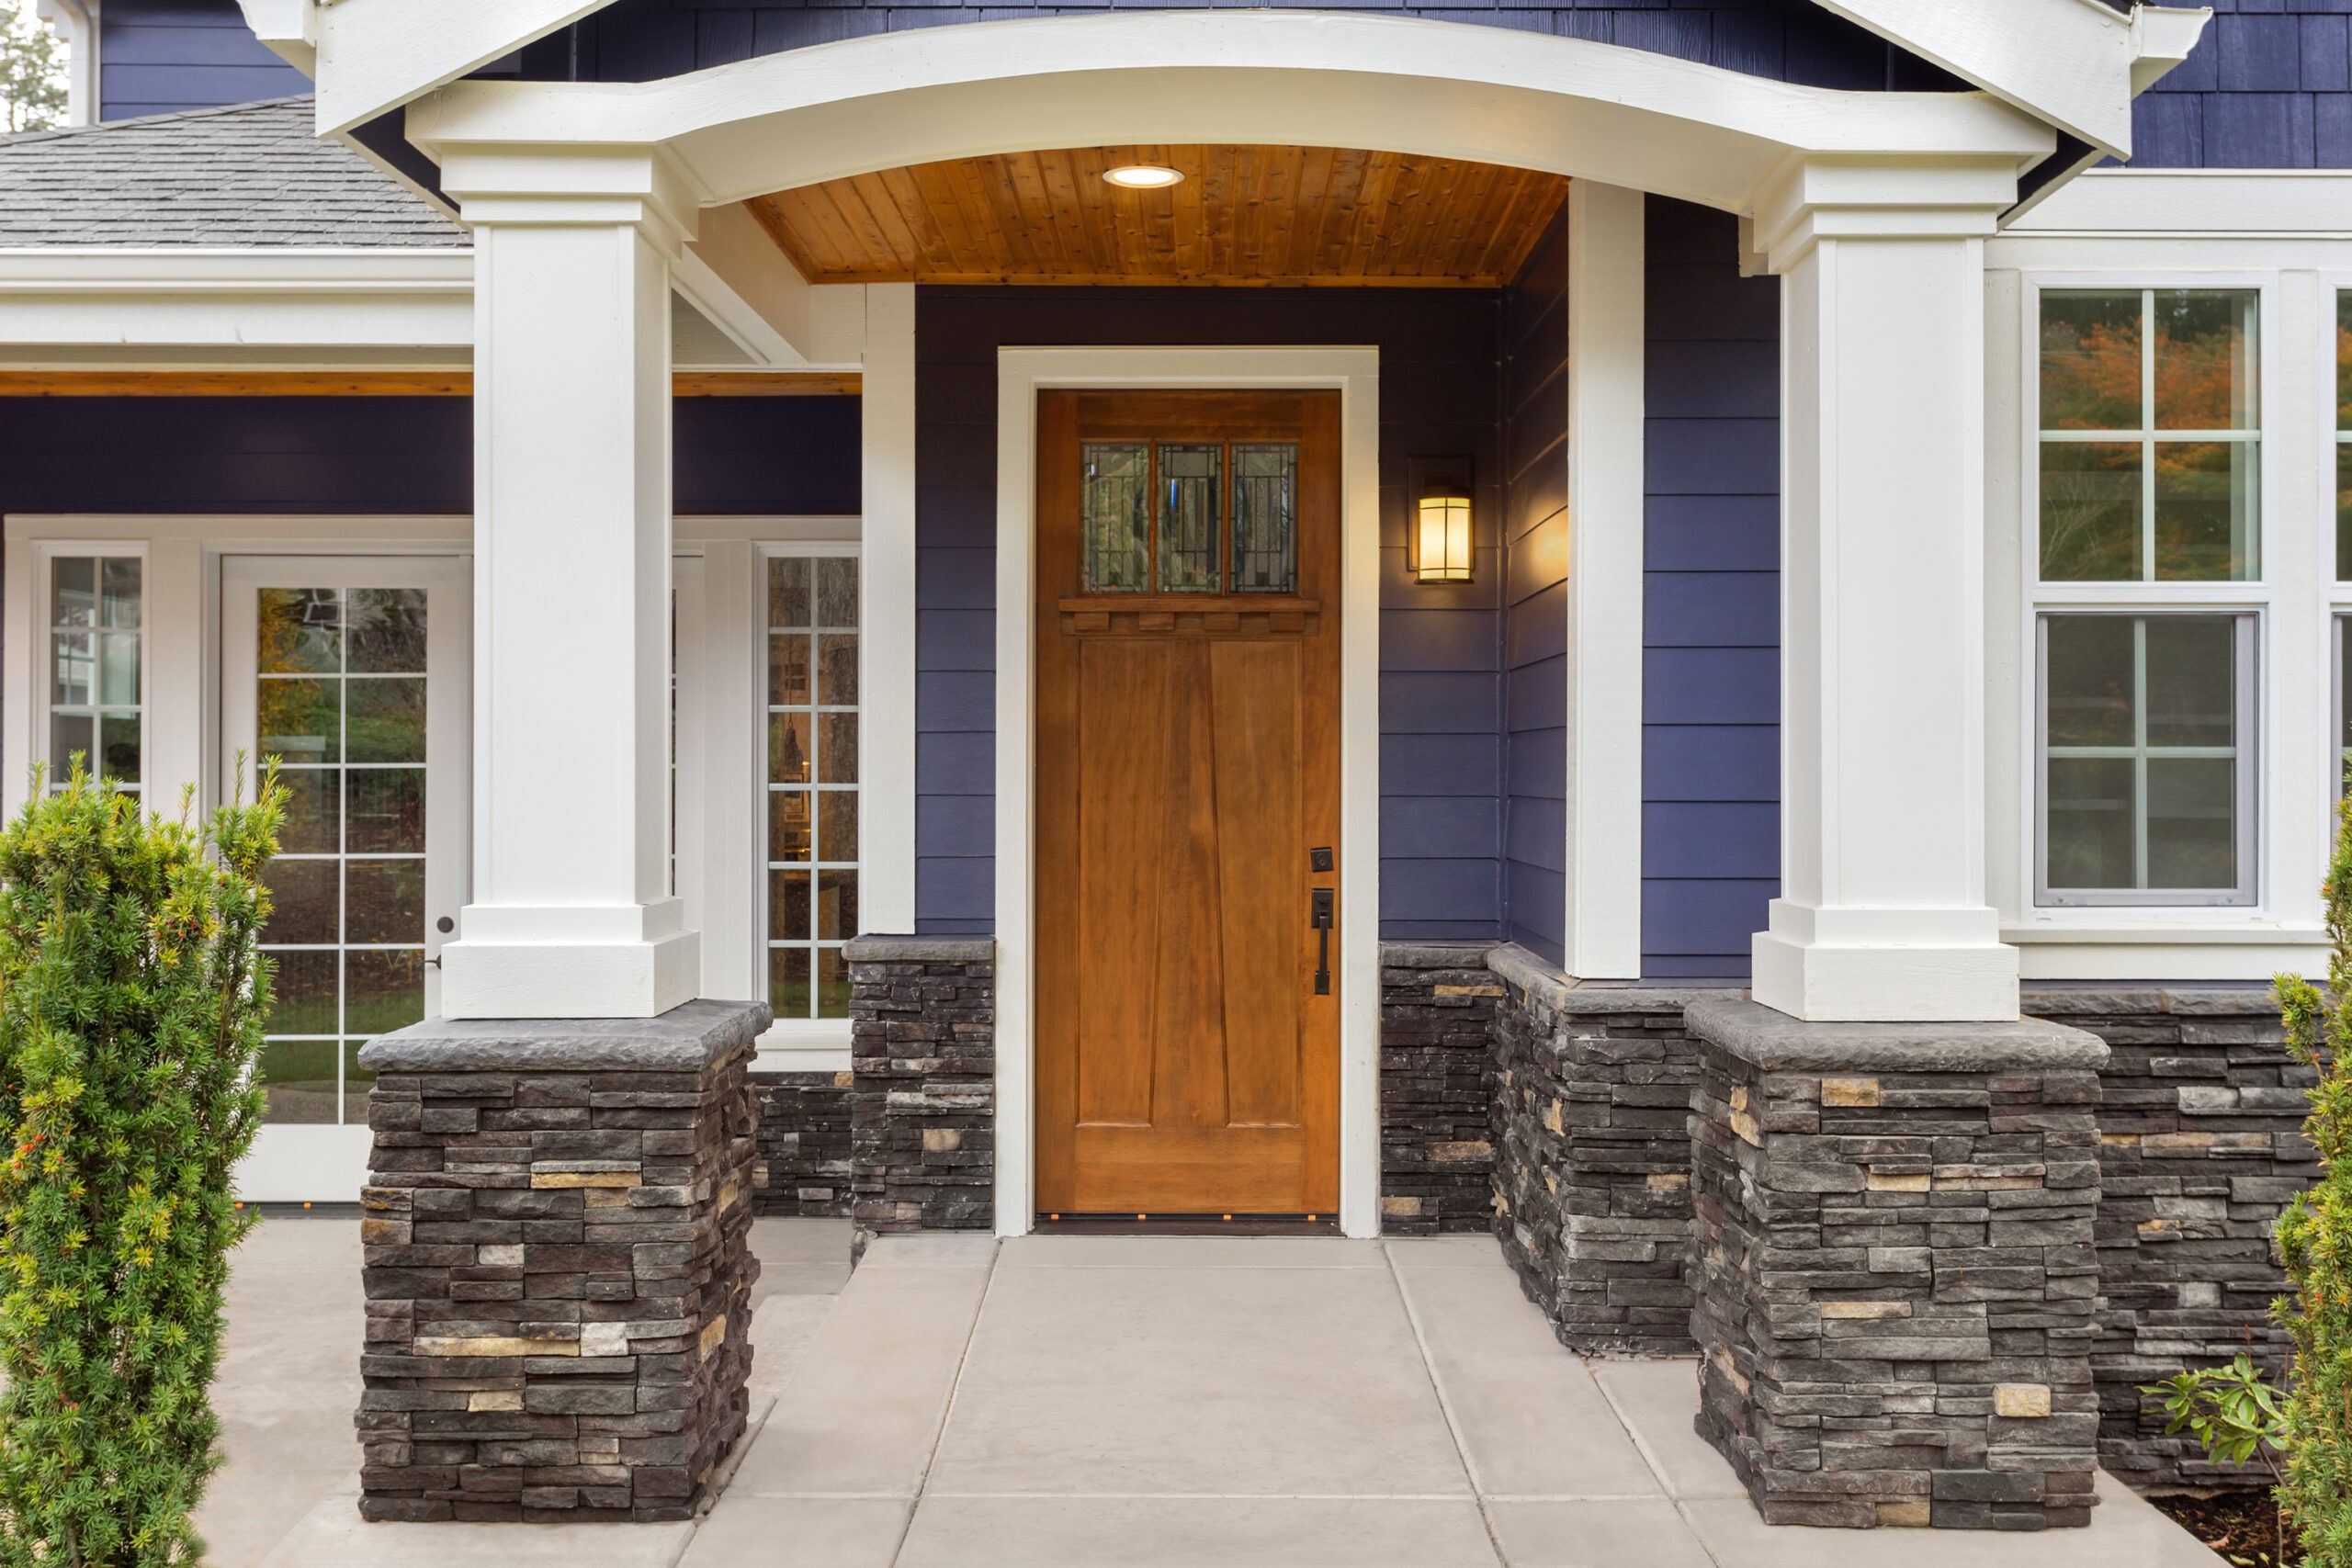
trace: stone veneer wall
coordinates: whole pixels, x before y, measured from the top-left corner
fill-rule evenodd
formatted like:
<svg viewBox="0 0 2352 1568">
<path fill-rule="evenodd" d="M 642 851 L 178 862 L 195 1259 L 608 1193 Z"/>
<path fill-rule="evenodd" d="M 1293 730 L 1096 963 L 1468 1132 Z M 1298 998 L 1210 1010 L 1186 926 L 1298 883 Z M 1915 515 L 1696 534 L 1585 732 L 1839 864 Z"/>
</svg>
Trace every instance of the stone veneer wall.
<svg viewBox="0 0 2352 1568">
<path fill-rule="evenodd" d="M 2269 1321 L 2268 1303 L 2286 1288 L 2270 1234 L 2278 1213 L 2319 1174 L 2312 1150 L 2301 1134 L 2311 1073 L 2290 1056 L 2267 986 L 2169 987 L 2029 985 L 2026 1010 L 2099 1034 L 2112 1047 L 2098 1114 L 2103 1190 L 2098 1224 L 2099 1297 L 2092 1364 L 2100 1404 L 2100 1463 L 2138 1490 L 2259 1486 L 2260 1476 L 2204 1462 L 2191 1436 L 2165 1437 L 2163 1418 L 2136 1390 L 2185 1367 L 2215 1364 L 2244 1349 L 2275 1369 L 2285 1356 L 2284 1334 Z"/>
<path fill-rule="evenodd" d="M 1697 1194 L 1693 1327 L 1701 1352 L 1699 1430 L 1732 1462 L 1768 1523 L 2014 1529 L 2089 1523 L 2099 1420 L 2089 1360 L 2100 1258 L 2092 1242 L 2099 1201 L 2098 1074 L 2109 1050 L 2095 1035 L 2049 1023 L 1810 1023 L 1729 995 L 1693 1002 L 1685 1018 L 1702 1048 L 1694 1121 Z"/>
<path fill-rule="evenodd" d="M 765 1005 L 704 1000 L 648 1021 L 426 1021 L 369 1043 L 359 1061 L 377 1076 L 368 1100 L 373 1142 L 362 1225 L 366 1301 L 360 1514 L 373 1520 L 686 1519 L 715 1469 L 747 1425 L 751 1289 L 760 1269 L 749 1247 L 756 1118 L 745 1070 L 770 1014 Z"/>
<path fill-rule="evenodd" d="M 1497 1197 L 1494 1228 L 1528 1295 L 1544 1309 L 1564 1343 L 1585 1353 L 1645 1356 L 1690 1353 L 1691 1293 L 1686 1276 L 1691 1233 L 1690 1104 L 1698 1072 L 1697 1051 L 1682 1026 L 1682 1006 L 1697 993 L 1574 983 L 1521 947 L 1493 949 L 1487 963 L 1506 992 L 1496 1010 L 1493 1130 Z"/>
<path fill-rule="evenodd" d="M 852 1072 L 755 1072 L 750 1079 L 759 1105 L 758 1161 L 754 1174 L 754 1210 L 762 1217 L 840 1217 L 852 1213 Z"/>
<path fill-rule="evenodd" d="M 852 1059 L 851 1117 L 853 1213 L 861 1230 L 877 1233 L 922 1229 L 987 1229 L 993 1224 L 995 951 L 992 940 L 866 935 L 845 946 L 852 984 Z"/>
<path fill-rule="evenodd" d="M 1503 987 L 1487 967 L 1487 944 L 1384 943 L 1381 948 L 1380 1091 L 1382 1161 L 1381 1203 L 1384 1231 L 1394 1235 L 1485 1232 L 1493 1223 L 1495 1191 L 1490 1122 L 1493 1027 Z"/>
</svg>

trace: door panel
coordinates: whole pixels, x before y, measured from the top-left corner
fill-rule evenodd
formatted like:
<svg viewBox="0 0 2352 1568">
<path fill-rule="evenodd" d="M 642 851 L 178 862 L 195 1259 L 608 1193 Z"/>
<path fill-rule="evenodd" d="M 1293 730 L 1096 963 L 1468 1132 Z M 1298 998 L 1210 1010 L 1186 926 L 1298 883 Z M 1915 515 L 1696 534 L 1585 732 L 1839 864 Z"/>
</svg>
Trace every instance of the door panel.
<svg viewBox="0 0 2352 1568">
<path fill-rule="evenodd" d="M 1338 410 L 1334 394 L 1046 393 L 1040 396 L 1037 671 L 1038 1198 L 1046 1213 L 1328 1213 L 1337 1202 L 1337 981 L 1309 919 L 1313 889 L 1337 891 L 1337 873 L 1310 871 L 1311 851 L 1337 852 Z"/>
<path fill-rule="evenodd" d="M 275 905 L 261 944 L 276 968 L 275 999 L 257 1074 L 268 1100 L 255 1150 L 236 1174 L 239 1195 L 254 1201 L 354 1201 L 367 1171 L 368 1076 L 356 1060 L 367 1040 L 435 1013 L 442 917 L 455 917 L 464 894 L 469 584 L 467 562 L 454 558 L 232 557 L 222 566 L 222 792 L 232 790 L 242 752 L 248 793 L 261 764 L 274 757 L 288 798 L 278 855 L 266 874 Z"/>
</svg>

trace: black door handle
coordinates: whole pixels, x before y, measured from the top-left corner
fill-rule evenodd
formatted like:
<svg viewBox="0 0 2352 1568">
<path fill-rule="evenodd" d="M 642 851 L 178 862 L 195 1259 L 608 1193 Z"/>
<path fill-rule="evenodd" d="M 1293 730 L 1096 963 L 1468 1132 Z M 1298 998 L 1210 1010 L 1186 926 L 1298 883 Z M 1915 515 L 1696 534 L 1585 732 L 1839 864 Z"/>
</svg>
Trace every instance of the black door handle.
<svg viewBox="0 0 2352 1568">
<path fill-rule="evenodd" d="M 1313 889 L 1311 893 L 1310 915 L 1312 927 L 1317 933 L 1317 960 L 1314 988 L 1317 995 L 1330 994 L 1329 940 L 1334 922 L 1334 891 L 1330 889 Z"/>
</svg>

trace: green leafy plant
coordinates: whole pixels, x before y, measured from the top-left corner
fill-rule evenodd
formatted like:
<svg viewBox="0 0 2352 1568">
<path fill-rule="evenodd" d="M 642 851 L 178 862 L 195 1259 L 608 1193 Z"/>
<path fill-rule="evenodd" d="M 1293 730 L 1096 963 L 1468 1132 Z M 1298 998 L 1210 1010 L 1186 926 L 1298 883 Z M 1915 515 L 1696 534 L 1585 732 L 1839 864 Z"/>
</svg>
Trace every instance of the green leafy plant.
<svg viewBox="0 0 2352 1568">
<path fill-rule="evenodd" d="M 189 1516 L 219 1460 L 209 1388 L 219 1359 L 228 1254 L 251 1223 L 232 1200 L 230 1170 L 254 1141 L 262 1097 L 250 1079 L 269 1001 L 268 968 L 254 946 L 270 905 L 259 874 L 275 851 L 283 795 L 270 777 L 252 803 L 223 807 L 203 829 L 142 813 L 137 798 L 86 778 L 78 760 L 63 790 L 50 794 L 36 776 L 33 798 L 0 836 L 0 1561 L 9 1568 L 151 1568 L 200 1558 Z"/>
<path fill-rule="evenodd" d="M 2275 987 L 2290 1047 L 2315 1073 L 2304 1133 L 2323 1165 L 2318 1183 L 2291 1201 L 2276 1226 L 2291 1291 L 2273 1306 L 2292 1344 L 2279 1500 L 2299 1531 L 2307 1562 L 2327 1568 L 2352 1566 L 2352 792 L 2346 792 L 2324 888 L 2332 948 L 2325 992 L 2295 975 L 2278 976 Z"/>
<path fill-rule="evenodd" d="M 2258 1457 L 2277 1478 L 2278 1456 L 2286 1445 L 2284 1396 L 2243 1351 L 2224 1366 L 2181 1372 L 2155 1384 L 2143 1385 L 2140 1392 L 2159 1398 L 2167 1416 L 2165 1436 L 2188 1431 L 2198 1439 L 2209 1461 L 2242 1467 Z"/>
</svg>

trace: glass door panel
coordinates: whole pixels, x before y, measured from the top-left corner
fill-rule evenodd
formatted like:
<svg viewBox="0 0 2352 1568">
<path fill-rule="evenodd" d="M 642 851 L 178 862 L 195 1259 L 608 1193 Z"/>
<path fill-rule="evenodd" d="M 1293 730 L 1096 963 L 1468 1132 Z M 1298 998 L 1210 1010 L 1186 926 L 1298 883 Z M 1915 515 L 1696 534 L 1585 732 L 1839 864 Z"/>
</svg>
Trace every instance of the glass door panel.
<svg viewBox="0 0 2352 1568">
<path fill-rule="evenodd" d="M 266 874 L 274 906 L 262 945 L 276 968 L 276 995 L 257 1077 L 267 1093 L 263 1138 L 239 1185 L 254 1197 L 345 1200 L 353 1156 L 365 1170 L 368 1085 L 356 1055 L 368 1040 L 433 1015 L 442 919 L 453 919 L 463 897 L 468 593 L 466 563 L 450 558 L 235 558 L 224 565 L 224 789 L 233 787 L 236 753 L 249 757 L 248 776 L 273 759 L 288 795 L 279 855 Z"/>
</svg>

